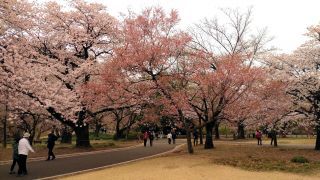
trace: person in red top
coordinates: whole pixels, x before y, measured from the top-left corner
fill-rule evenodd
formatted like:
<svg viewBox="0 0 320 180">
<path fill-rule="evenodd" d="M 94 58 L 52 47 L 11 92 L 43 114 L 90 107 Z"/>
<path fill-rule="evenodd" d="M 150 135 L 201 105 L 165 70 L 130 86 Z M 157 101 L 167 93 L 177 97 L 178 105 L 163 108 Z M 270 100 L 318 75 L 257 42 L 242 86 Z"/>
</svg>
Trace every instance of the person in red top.
<svg viewBox="0 0 320 180">
<path fill-rule="evenodd" d="M 149 135 L 147 131 L 145 131 L 143 135 L 144 145 L 146 148 L 147 141 L 149 137 Z"/>
<path fill-rule="evenodd" d="M 258 143 L 258 145 L 262 145 L 262 133 L 258 130 L 256 130 L 256 134 L 255 135 L 257 139 Z"/>
</svg>

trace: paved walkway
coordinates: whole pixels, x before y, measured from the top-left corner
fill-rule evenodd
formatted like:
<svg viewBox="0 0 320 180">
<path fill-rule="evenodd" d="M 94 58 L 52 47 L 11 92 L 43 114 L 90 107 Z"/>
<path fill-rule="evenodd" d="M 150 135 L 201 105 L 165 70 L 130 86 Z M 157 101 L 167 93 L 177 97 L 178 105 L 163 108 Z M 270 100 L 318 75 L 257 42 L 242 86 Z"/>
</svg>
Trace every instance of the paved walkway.
<svg viewBox="0 0 320 180">
<path fill-rule="evenodd" d="M 11 163 L 7 164 L 0 165 L 0 180 L 19 179 L 39 179 L 58 175 L 91 169 L 110 165 L 133 160 L 154 155 L 172 150 L 176 146 L 167 144 L 165 140 L 155 140 L 153 147 L 145 147 L 141 146 L 119 150 L 104 152 L 99 152 L 92 154 L 92 153 L 74 156 L 72 157 L 61 157 L 57 156 L 56 160 L 50 161 L 44 161 L 42 160 L 27 162 L 28 176 L 18 177 L 16 175 L 12 175 L 8 174 Z M 177 141 L 177 144 L 180 144 L 184 141 Z"/>
</svg>

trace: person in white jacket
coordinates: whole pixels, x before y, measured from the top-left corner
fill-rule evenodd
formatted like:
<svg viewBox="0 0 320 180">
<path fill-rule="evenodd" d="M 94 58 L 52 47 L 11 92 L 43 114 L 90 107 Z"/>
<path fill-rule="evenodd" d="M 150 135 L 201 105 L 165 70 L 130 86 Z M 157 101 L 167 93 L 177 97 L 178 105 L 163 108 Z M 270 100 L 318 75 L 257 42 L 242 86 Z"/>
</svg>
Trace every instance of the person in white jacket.
<svg viewBox="0 0 320 180">
<path fill-rule="evenodd" d="M 22 139 L 20 139 L 18 146 L 18 154 L 19 158 L 18 162 L 19 168 L 18 172 L 18 176 L 23 176 L 29 174 L 27 173 L 26 162 L 29 151 L 35 152 L 34 151 L 30 144 L 28 139 L 30 136 L 30 134 L 29 133 L 25 133 Z"/>
<path fill-rule="evenodd" d="M 168 143 L 169 144 L 171 144 L 172 139 L 172 135 L 170 131 L 167 135 Z"/>
</svg>

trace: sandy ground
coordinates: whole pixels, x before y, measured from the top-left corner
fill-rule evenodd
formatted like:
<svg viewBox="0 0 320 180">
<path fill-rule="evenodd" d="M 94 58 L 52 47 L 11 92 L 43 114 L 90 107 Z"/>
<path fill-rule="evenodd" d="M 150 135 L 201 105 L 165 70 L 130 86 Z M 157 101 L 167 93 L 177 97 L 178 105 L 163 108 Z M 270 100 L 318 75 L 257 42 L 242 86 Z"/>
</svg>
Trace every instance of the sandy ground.
<svg viewBox="0 0 320 180">
<path fill-rule="evenodd" d="M 210 180 L 214 179 L 221 180 L 248 180 L 252 179 L 267 180 L 313 180 L 320 179 L 320 174 L 314 174 L 311 176 L 306 176 L 294 174 L 278 172 L 255 172 L 247 171 L 227 166 L 214 165 L 210 160 L 199 158 L 194 155 L 172 155 L 168 157 L 161 157 L 149 160 L 146 160 L 106 169 L 63 178 L 66 179 L 75 179 L 79 180 L 96 179 L 125 180 L 177 180 L 181 179 L 188 180 Z"/>
</svg>

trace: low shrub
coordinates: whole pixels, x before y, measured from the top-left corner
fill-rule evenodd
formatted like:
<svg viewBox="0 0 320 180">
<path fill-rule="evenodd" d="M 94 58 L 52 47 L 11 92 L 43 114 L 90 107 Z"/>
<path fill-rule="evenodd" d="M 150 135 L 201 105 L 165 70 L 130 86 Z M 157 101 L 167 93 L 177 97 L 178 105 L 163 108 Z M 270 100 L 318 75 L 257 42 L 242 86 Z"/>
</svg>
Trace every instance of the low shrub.
<svg viewBox="0 0 320 180">
<path fill-rule="evenodd" d="M 302 156 L 296 156 L 292 158 L 291 161 L 291 162 L 298 163 L 309 163 L 309 160 L 306 158 Z"/>
</svg>

